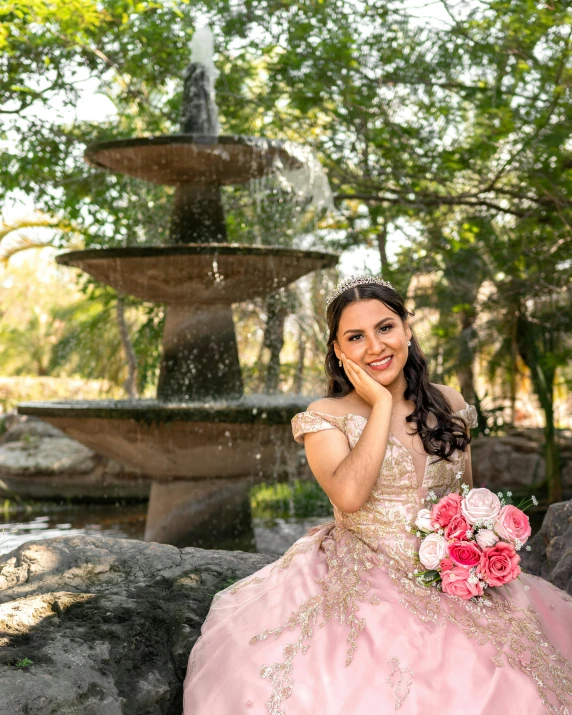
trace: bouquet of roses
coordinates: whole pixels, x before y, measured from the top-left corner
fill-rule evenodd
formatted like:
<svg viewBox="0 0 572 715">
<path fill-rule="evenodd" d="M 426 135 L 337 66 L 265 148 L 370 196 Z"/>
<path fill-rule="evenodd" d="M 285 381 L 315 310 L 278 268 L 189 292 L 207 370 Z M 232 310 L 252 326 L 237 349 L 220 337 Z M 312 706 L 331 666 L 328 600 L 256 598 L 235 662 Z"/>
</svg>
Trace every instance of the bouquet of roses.
<svg viewBox="0 0 572 715">
<path fill-rule="evenodd" d="M 501 586 L 517 578 L 521 571 L 517 552 L 523 547 L 531 533 L 529 520 L 523 511 L 531 504 L 537 504 L 535 497 L 521 502 L 518 507 L 509 503 L 511 492 L 496 494 L 485 488 L 469 489 L 468 485 L 462 485 L 461 494 L 452 492 L 438 500 L 432 491 L 427 498 L 433 503 L 430 509 L 426 508 L 420 510 L 415 521 L 416 533 L 422 539 L 418 555 L 421 566 L 411 576 L 424 585 L 433 585 L 448 594 L 465 599 L 479 599 L 487 588 Z"/>
</svg>

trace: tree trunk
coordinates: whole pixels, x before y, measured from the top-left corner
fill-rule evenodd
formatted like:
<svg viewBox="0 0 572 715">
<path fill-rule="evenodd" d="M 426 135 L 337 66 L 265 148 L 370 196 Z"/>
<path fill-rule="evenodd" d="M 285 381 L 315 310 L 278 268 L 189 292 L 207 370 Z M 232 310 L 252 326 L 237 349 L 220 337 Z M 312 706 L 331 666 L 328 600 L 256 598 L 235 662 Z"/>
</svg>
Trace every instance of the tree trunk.
<svg viewBox="0 0 572 715">
<path fill-rule="evenodd" d="M 377 235 L 377 241 L 381 265 L 381 274 L 387 280 L 389 269 L 387 255 L 387 223 L 384 219 L 380 227 L 380 229 Z"/>
<path fill-rule="evenodd" d="M 122 297 L 117 297 L 117 321 L 123 348 L 126 357 L 128 370 L 128 377 L 124 384 L 124 388 L 129 398 L 134 399 L 138 398 L 137 387 L 137 358 L 130 338 L 125 316 L 125 308 Z"/>
<path fill-rule="evenodd" d="M 526 316 L 520 315 L 518 319 L 518 343 L 520 355 L 530 371 L 532 384 L 545 416 L 544 434 L 545 438 L 544 454 L 549 503 L 554 503 L 562 500 L 562 487 L 559 450 L 555 433 L 553 401 L 554 397 L 554 384 L 556 372 L 555 368 L 546 365 L 546 361 L 542 361 L 538 343 L 541 337 L 546 344 L 545 328 L 530 321 Z M 550 352 L 550 344 L 544 347 L 543 352 Z"/>
<path fill-rule="evenodd" d="M 532 382 L 539 384 L 536 391 L 545 416 L 545 424 L 544 429 L 545 443 L 544 450 L 545 458 L 546 478 L 548 489 L 548 498 L 550 503 L 562 501 L 562 488 L 560 468 L 560 458 L 558 445 L 556 439 L 554 420 L 554 407 L 553 403 L 555 370 L 551 369 L 543 370 L 541 366 L 536 365 L 536 377 Z"/>
<path fill-rule="evenodd" d="M 264 335 L 260 346 L 255 364 L 255 374 L 253 382 L 253 388 L 254 392 L 261 392 L 264 380 L 265 368 L 264 362 L 265 342 Z"/>
<path fill-rule="evenodd" d="M 550 503 L 556 503 L 562 501 L 562 490 L 560 470 L 560 458 L 559 447 L 556 438 L 556 433 L 554 423 L 553 405 L 551 404 L 549 408 L 545 409 L 545 415 L 546 415 L 544 432 L 545 440 L 545 455 L 546 475 L 548 486 L 548 497 Z"/>
<path fill-rule="evenodd" d="M 436 378 L 438 383 L 443 383 L 444 378 L 443 363 L 443 348 L 440 343 L 437 350 L 436 371 Z"/>
<path fill-rule="evenodd" d="M 510 381 L 509 385 L 510 393 L 511 422 L 514 426 L 516 422 L 516 405 L 517 383 L 518 364 L 517 359 L 518 354 L 517 333 L 517 322 L 515 319 L 513 322 L 511 334 L 511 358 L 510 373 L 509 377 Z"/>
<path fill-rule="evenodd" d="M 293 390 L 295 394 L 301 394 L 303 389 L 304 369 L 304 364 L 307 344 L 304 330 L 301 324 L 299 324 L 298 351 L 298 357 L 293 385 Z"/>
<path fill-rule="evenodd" d="M 460 390 L 467 402 L 471 404 L 475 402 L 476 393 L 474 385 L 474 374 L 473 361 L 474 357 L 471 342 L 475 335 L 474 324 L 474 317 L 472 312 L 463 310 L 461 313 L 461 343 L 459 353 L 459 364 L 457 370 L 457 375 L 460 386 Z"/>
</svg>

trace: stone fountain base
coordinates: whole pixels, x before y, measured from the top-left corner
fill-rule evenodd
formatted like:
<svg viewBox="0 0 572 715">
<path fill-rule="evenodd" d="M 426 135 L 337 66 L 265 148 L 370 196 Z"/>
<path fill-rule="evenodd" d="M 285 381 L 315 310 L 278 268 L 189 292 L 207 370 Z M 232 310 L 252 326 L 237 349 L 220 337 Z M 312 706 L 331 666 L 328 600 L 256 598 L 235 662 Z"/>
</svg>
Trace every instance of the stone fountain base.
<svg viewBox="0 0 572 715">
<path fill-rule="evenodd" d="M 284 477 L 298 470 L 299 448 L 293 441 L 290 420 L 297 412 L 305 410 L 311 398 L 299 396 L 265 396 L 257 395 L 223 403 L 192 403 L 176 404 L 153 401 L 88 401 L 61 403 L 23 403 L 18 406 L 20 414 L 41 418 L 90 450 L 117 461 L 130 469 L 138 489 L 150 487 L 145 539 L 179 546 L 200 545 L 207 548 L 220 547 L 239 536 L 245 550 L 252 548 L 254 537 L 248 495 L 249 488 L 256 482 Z"/>
<path fill-rule="evenodd" d="M 311 398 L 300 396 L 267 396 L 258 395 L 234 401 L 205 403 L 188 402 L 183 404 L 167 403 L 151 400 L 123 401 L 79 401 L 43 403 L 20 403 L 17 408 L 20 414 L 39 417 L 84 445 L 131 468 L 153 476 L 154 481 L 170 481 L 174 479 L 225 479 L 249 475 L 264 478 L 288 468 L 293 444 L 290 420 L 296 412 L 305 410 Z"/>
</svg>

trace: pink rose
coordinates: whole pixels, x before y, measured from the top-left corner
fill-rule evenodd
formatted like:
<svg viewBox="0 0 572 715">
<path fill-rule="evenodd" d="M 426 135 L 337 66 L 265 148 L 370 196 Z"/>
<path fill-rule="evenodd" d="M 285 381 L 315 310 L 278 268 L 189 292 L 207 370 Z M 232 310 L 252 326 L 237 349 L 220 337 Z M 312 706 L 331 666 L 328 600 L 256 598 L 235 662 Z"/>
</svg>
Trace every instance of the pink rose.
<svg viewBox="0 0 572 715">
<path fill-rule="evenodd" d="M 455 493 L 452 493 L 445 496 L 436 504 L 432 507 L 431 514 L 431 521 L 435 529 L 436 528 L 443 528 L 447 526 L 453 517 L 460 512 L 461 496 Z"/>
<path fill-rule="evenodd" d="M 445 528 L 444 535 L 447 540 L 457 539 L 462 540 L 466 539 L 466 533 L 471 527 L 460 513 L 452 517 L 451 521 L 449 523 Z"/>
<path fill-rule="evenodd" d="M 442 584 L 442 588 L 443 592 L 449 595 L 456 596 L 466 600 L 476 596 L 481 596 L 483 593 L 483 584 L 479 581 L 473 584 L 469 582 L 470 572 L 470 568 L 456 566 L 451 569 L 447 570 L 441 572 Z"/>
<path fill-rule="evenodd" d="M 521 571 L 519 564 L 520 558 L 516 552 L 513 545 L 499 540 L 498 544 L 484 550 L 480 562 L 479 571 L 485 581 L 492 587 L 503 585 L 517 578 Z"/>
<path fill-rule="evenodd" d="M 493 546 L 499 541 L 499 537 L 495 533 L 494 531 L 487 529 L 480 529 L 476 534 L 475 538 L 477 543 L 481 549 L 489 548 Z"/>
<path fill-rule="evenodd" d="M 456 540 L 448 544 L 448 551 L 450 559 L 458 566 L 469 567 L 475 566 L 480 563 L 483 552 L 481 550 L 473 541 L 460 541 Z"/>
<path fill-rule="evenodd" d="M 478 521 L 494 521 L 499 514 L 501 508 L 500 501 L 497 495 L 485 488 L 476 488 L 469 491 L 466 497 L 462 498 L 461 508 L 461 512 L 464 517 L 470 524 L 474 524 Z"/>
<path fill-rule="evenodd" d="M 450 558 L 446 557 L 442 559 L 440 566 L 440 570 L 442 571 L 449 570 L 455 567 L 454 566 L 454 565 Z"/>
<path fill-rule="evenodd" d="M 511 505 L 506 505 L 501 510 L 494 525 L 494 529 L 500 537 L 511 542 L 518 540 L 524 545 L 531 533 L 531 529 L 529 519 L 521 510 Z"/>
</svg>

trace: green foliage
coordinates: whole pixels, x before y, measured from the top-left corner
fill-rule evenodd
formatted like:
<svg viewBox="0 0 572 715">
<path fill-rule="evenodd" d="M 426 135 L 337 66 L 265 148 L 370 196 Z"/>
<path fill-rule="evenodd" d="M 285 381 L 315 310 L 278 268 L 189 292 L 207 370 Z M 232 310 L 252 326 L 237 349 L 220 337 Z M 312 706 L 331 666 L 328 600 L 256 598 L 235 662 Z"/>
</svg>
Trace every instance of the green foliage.
<svg viewBox="0 0 572 715">
<path fill-rule="evenodd" d="M 55 316 L 64 326 L 62 333 L 51 349 L 49 372 L 56 375 L 62 372 L 81 375 L 90 378 L 106 377 L 119 384 L 124 368 L 124 362 L 119 334 L 115 324 L 115 292 L 106 288 L 91 288 L 84 299 L 56 310 Z"/>
<path fill-rule="evenodd" d="M 263 483 L 254 486 L 250 491 L 250 502 L 253 516 L 261 518 L 284 517 L 330 516 L 332 512 L 331 504 L 318 483 L 313 480 L 304 480 L 296 479 L 291 482 Z"/>
<path fill-rule="evenodd" d="M 15 667 L 21 667 L 19 668 L 28 667 L 33 664 L 33 661 L 29 658 L 25 657 L 15 664 Z"/>
</svg>

